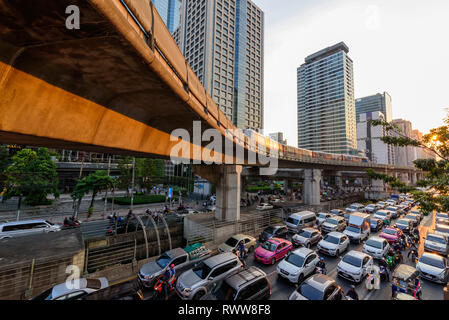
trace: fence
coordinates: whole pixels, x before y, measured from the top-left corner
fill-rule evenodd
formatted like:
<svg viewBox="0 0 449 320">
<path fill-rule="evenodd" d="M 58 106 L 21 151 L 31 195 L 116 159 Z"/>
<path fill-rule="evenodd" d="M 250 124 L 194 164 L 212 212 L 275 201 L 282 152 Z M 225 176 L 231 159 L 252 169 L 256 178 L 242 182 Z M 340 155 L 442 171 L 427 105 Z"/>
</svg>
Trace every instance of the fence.
<svg viewBox="0 0 449 320">
<path fill-rule="evenodd" d="M 256 236 L 265 228 L 271 225 L 284 222 L 283 212 L 280 208 L 275 210 L 253 212 L 253 213 L 241 214 L 241 219 L 237 222 L 226 222 L 216 221 L 214 216 L 210 214 L 200 214 L 185 218 L 184 223 L 184 237 L 188 245 L 198 242 L 205 243 L 212 242 L 217 243 L 224 240 L 232 235 L 241 233 Z"/>
</svg>

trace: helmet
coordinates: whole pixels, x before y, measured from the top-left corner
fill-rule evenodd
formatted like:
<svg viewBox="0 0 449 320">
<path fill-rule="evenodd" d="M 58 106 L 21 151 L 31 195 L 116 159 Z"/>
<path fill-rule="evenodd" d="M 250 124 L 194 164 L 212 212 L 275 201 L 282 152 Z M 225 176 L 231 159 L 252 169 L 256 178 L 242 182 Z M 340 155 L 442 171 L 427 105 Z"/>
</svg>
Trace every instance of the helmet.
<svg viewBox="0 0 449 320">
<path fill-rule="evenodd" d="M 320 261 L 324 262 L 324 258 L 322 257 L 320 257 Z"/>
<path fill-rule="evenodd" d="M 351 289 L 355 289 L 355 286 L 353 285 L 351 285 Z"/>
<path fill-rule="evenodd" d="M 175 266 L 176 265 L 172 264 L 171 263 L 170 268 L 174 268 Z"/>
</svg>

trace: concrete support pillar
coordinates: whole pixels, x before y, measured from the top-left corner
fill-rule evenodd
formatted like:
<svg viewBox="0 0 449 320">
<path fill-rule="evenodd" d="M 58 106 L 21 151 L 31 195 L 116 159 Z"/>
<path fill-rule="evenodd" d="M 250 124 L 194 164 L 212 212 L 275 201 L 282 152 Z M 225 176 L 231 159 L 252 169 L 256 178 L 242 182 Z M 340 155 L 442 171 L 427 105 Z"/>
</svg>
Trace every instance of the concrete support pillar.
<svg viewBox="0 0 449 320">
<path fill-rule="evenodd" d="M 417 184 L 418 178 L 418 174 L 416 172 L 412 172 L 411 175 L 411 184 L 412 186 L 416 186 Z"/>
<path fill-rule="evenodd" d="M 341 172 L 337 172 L 335 176 L 335 182 L 336 186 L 338 189 L 342 189 L 343 185 L 343 179 L 342 174 Z"/>
<path fill-rule="evenodd" d="M 234 222 L 240 220 L 241 181 L 242 166 L 236 165 L 211 165 L 207 166 L 195 166 L 194 170 L 199 175 L 216 185 L 216 209 L 215 216 L 217 220 L 222 221 Z"/>
<path fill-rule="evenodd" d="M 322 171 L 317 169 L 307 169 L 304 171 L 304 175 L 303 194 L 304 204 L 311 205 L 320 205 L 320 188 L 322 177 Z"/>
</svg>

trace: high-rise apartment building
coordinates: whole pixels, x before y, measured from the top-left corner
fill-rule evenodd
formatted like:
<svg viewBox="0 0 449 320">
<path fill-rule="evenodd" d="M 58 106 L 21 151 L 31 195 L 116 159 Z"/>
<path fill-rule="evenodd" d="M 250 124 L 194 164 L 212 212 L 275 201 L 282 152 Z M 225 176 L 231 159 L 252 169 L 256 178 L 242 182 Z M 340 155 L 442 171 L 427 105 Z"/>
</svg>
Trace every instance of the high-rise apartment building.
<svg viewBox="0 0 449 320">
<path fill-rule="evenodd" d="M 432 159 L 436 160 L 437 158 L 436 154 L 429 150 L 424 148 L 418 147 L 413 147 L 413 157 L 412 155 L 413 160 L 426 159 Z M 423 134 L 418 130 L 412 130 L 411 134 L 411 138 L 418 141 L 422 142 L 423 140 Z"/>
<path fill-rule="evenodd" d="M 395 165 L 400 166 L 413 166 L 414 156 L 414 147 L 410 146 L 403 147 L 399 146 L 394 146 L 395 161 Z M 399 137 L 404 136 L 408 138 L 412 138 L 412 126 L 411 122 L 406 120 L 400 119 L 392 120 L 392 124 L 396 125 L 399 129 L 401 134 L 392 133 L 392 136 Z"/>
<path fill-rule="evenodd" d="M 360 119 L 360 115 L 370 112 L 380 112 L 384 115 L 387 122 L 392 122 L 392 100 L 390 95 L 386 92 L 382 93 L 384 94 L 379 93 L 375 95 L 365 97 L 356 99 L 356 109 L 357 121 L 361 120 Z"/>
<path fill-rule="evenodd" d="M 172 35 L 178 27 L 180 23 L 180 17 L 182 2 L 182 0 L 151 0 L 156 8 L 159 14 L 167 26 L 167 27 Z"/>
<path fill-rule="evenodd" d="M 213 99 L 230 120 L 239 128 L 256 130 L 263 128 L 264 54 L 264 12 L 249 0 L 184 0 L 181 11 L 180 27 L 174 32 L 174 38 L 195 73 Z"/>
<path fill-rule="evenodd" d="M 385 120 L 385 116 L 380 112 L 370 112 L 361 114 L 357 123 L 357 141 L 358 149 L 363 150 L 368 158 L 374 163 L 394 165 L 394 155 L 393 146 L 384 143 L 381 138 L 388 136 L 388 133 L 383 126 L 372 126 L 369 120 L 377 120 L 381 119 Z"/>
<path fill-rule="evenodd" d="M 342 154 L 357 154 L 356 121 L 354 94 L 353 62 L 348 55 L 349 49 L 344 42 L 331 46 L 307 57 L 304 64 L 297 69 L 298 119 L 298 147 L 318 151 Z"/>
</svg>

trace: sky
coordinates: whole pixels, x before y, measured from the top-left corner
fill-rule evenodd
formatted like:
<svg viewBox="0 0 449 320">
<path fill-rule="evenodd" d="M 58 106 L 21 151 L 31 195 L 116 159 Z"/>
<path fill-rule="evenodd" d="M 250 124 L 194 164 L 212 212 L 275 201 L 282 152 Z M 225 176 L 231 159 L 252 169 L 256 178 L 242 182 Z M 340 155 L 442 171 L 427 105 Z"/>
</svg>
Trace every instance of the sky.
<svg viewBox="0 0 449 320">
<path fill-rule="evenodd" d="M 391 95 L 393 102 L 393 118 L 410 120 L 414 128 L 426 133 L 431 129 L 443 125 L 443 120 L 446 114 L 445 109 L 449 107 L 449 0 L 253 0 L 265 13 L 265 95 L 264 99 L 265 117 L 264 134 L 281 131 L 287 139 L 289 145 L 297 146 L 297 93 L 296 70 L 303 63 L 305 57 L 320 50 L 343 41 L 347 44 L 350 50 L 349 55 L 354 62 L 355 99 L 386 91 Z"/>
</svg>

